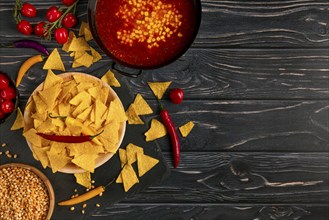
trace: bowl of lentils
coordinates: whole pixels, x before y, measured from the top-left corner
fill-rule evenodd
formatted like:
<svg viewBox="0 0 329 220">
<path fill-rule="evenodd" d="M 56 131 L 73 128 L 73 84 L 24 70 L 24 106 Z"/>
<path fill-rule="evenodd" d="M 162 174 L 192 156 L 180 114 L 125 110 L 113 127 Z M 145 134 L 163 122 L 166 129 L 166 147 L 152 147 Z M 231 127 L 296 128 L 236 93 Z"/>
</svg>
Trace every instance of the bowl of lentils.
<svg viewBox="0 0 329 220">
<path fill-rule="evenodd" d="M 47 177 L 39 170 L 31 166 L 19 163 L 8 163 L 0 166 L 0 219 L 7 220 L 29 219 L 38 220 L 50 220 L 54 209 L 55 195 L 51 184 Z"/>
</svg>

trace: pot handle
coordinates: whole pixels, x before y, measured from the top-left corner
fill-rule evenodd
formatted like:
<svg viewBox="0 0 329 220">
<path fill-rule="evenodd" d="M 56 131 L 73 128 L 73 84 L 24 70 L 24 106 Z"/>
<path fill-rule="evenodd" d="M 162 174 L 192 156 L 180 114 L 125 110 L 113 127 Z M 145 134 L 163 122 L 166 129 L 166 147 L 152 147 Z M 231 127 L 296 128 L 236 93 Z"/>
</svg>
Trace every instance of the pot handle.
<svg viewBox="0 0 329 220">
<path fill-rule="evenodd" d="M 136 73 L 129 73 L 122 70 L 120 70 L 117 68 L 116 67 L 116 62 L 113 62 L 111 66 L 111 69 L 120 74 L 126 76 L 134 78 L 137 78 L 142 72 L 142 70 L 138 70 L 138 72 Z"/>
</svg>

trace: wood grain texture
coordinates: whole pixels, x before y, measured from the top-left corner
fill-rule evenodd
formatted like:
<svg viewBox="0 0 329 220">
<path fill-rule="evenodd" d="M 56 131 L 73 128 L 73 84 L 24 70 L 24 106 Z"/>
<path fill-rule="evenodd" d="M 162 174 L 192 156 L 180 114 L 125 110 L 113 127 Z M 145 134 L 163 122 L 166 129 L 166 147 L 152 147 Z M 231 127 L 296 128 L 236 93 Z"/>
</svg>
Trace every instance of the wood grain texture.
<svg viewBox="0 0 329 220">
<path fill-rule="evenodd" d="M 244 47 L 249 48 L 260 47 L 264 48 L 275 47 L 294 47 L 301 48 L 316 47 L 321 48 L 327 46 L 329 42 L 329 36 L 328 13 L 329 5 L 327 0 L 296 0 L 274 1 L 248 1 L 238 0 L 234 1 L 208 0 L 202 0 L 203 14 L 199 35 L 192 47 L 219 47 L 223 48 L 230 47 L 235 47 L 239 48 Z M 13 25 L 12 20 L 2 19 L 1 24 L 10 24 L 5 26 L 0 33 L 0 37 L 7 36 L 6 42 L 18 34 Z M 40 11 L 39 17 L 45 13 L 44 11 L 51 5 L 58 4 L 60 1 L 53 0 L 49 1 L 31 0 Z M 6 0 L 0 2 L 1 11 L 1 18 L 11 17 L 11 10 L 14 1 Z M 87 0 L 84 0 L 79 3 L 79 12 L 80 17 L 84 17 L 87 4 Z"/>
<path fill-rule="evenodd" d="M 329 155 L 326 153 L 280 153 L 248 152 L 244 153 L 206 152 L 183 152 L 179 169 L 173 169 L 170 177 L 160 185 L 148 188 L 141 193 L 124 201 L 128 203 L 229 203 L 266 203 L 273 204 L 285 202 L 286 203 L 321 203 L 328 204 L 329 182 L 328 169 Z M 170 166 L 172 163 L 172 153 L 163 153 Z"/>
<path fill-rule="evenodd" d="M 329 51 L 325 49 L 304 50 L 298 49 L 285 50 L 271 49 L 236 50 L 230 49 L 190 49 L 184 56 L 172 64 L 159 69 L 146 71 L 137 79 L 128 79 L 126 80 L 132 93 L 141 93 L 146 99 L 155 99 L 150 90 L 146 89 L 148 81 L 173 81 L 172 87 L 179 87 L 185 90 L 185 99 L 206 99 L 210 100 L 219 99 L 237 100 L 244 99 L 329 99 L 329 77 L 328 73 L 329 69 Z M 30 49 L 25 50 L 9 48 L 0 48 L 0 66 L 5 67 L 7 72 L 14 78 L 22 62 L 36 52 Z M 35 65 L 28 73 L 22 82 L 23 87 L 29 85 L 33 82 L 35 86 L 44 78 L 46 71 L 41 70 L 42 65 Z M 82 68 L 73 69 L 76 71 L 81 71 L 90 72 L 111 61 L 103 54 L 104 59 L 87 70 Z M 62 57 L 68 72 L 70 71 L 73 59 L 61 51 Z M 33 90 L 21 91 L 22 97 L 26 98 Z"/>
<path fill-rule="evenodd" d="M 227 204 L 229 205 L 221 204 L 181 204 L 173 203 L 169 204 L 116 204 L 99 212 L 95 212 L 89 219 L 102 220 L 112 219 L 116 220 L 137 219 L 135 220 L 145 219 L 145 216 L 157 216 L 153 219 L 160 220 L 172 219 L 179 220 L 200 220 L 211 219 L 216 220 L 220 219 L 241 220 L 283 220 L 294 220 L 298 219 L 305 220 L 327 220 L 329 216 L 325 205 L 292 205 L 282 204 L 278 205 L 244 204 L 237 205 Z"/>
<path fill-rule="evenodd" d="M 216 101 L 212 100 L 206 101 L 192 101 L 188 100 L 179 105 L 175 105 L 170 102 L 163 102 L 170 113 L 177 128 L 191 120 L 195 123 L 195 127 L 186 139 L 180 136 L 182 145 L 182 151 L 279 151 L 283 152 L 306 151 L 310 152 L 319 151 L 327 152 L 329 148 L 329 124 L 328 120 L 329 110 L 329 101 L 298 101 L 264 100 Z M 166 151 L 170 150 L 170 145 L 168 136 L 158 140 L 162 149 Z M 157 101 L 149 101 L 154 111 L 160 110 Z M 150 123 L 151 119 L 155 117 L 153 114 L 149 116 L 141 116 L 145 119 L 146 123 Z"/>
<path fill-rule="evenodd" d="M 199 33 L 194 43 L 185 55 L 170 65 L 159 69 L 146 71 L 137 79 L 125 78 L 132 94 L 141 93 L 147 100 L 153 109 L 157 110 L 157 103 L 147 87 L 147 81 L 173 81 L 172 86 L 183 88 L 185 92 L 185 99 L 182 105 L 174 105 L 169 102 L 167 94 L 164 101 L 177 127 L 193 119 L 196 125 L 189 137 L 182 139 L 182 157 L 179 169 L 172 169 L 172 174 L 166 181 L 120 203 L 94 212 L 88 219 L 168 219 L 243 220 L 248 219 L 259 220 L 278 219 L 328 220 L 329 144 L 329 2 L 325 0 L 254 0 L 250 1 L 238 0 L 202 0 L 203 15 Z M 48 42 L 32 36 L 24 36 L 18 33 L 10 14 L 15 0 L 0 0 L 0 44 L 8 44 L 23 38 L 38 40 L 51 50 L 58 45 L 53 41 Z M 14 80 L 17 72 L 23 60 L 37 53 L 36 51 L 0 47 L 0 69 L 9 73 Z M 21 107 L 23 108 L 27 99 L 36 86 L 43 81 L 46 74 L 41 65 L 36 65 L 26 74 L 20 87 Z M 59 4 L 61 0 L 28 0 L 39 9 L 39 15 L 31 21 L 42 20 L 49 5 Z M 168 163 L 172 167 L 172 156 L 168 137 L 158 140 Z M 79 22 L 86 19 L 87 0 L 81 0 L 78 7 Z M 103 60 L 89 69 L 79 68 L 74 70 L 90 73 L 104 65 L 108 65 L 110 60 L 104 56 Z M 73 59 L 60 51 L 68 72 Z M 8 124 L 0 128 L 2 141 L 7 139 Z M 17 138 L 16 147 L 26 144 L 21 136 Z M 142 116 L 147 124 L 155 115 Z M 16 148 L 18 154 L 26 149 Z M 89 205 L 94 205 L 91 200 Z"/>
</svg>

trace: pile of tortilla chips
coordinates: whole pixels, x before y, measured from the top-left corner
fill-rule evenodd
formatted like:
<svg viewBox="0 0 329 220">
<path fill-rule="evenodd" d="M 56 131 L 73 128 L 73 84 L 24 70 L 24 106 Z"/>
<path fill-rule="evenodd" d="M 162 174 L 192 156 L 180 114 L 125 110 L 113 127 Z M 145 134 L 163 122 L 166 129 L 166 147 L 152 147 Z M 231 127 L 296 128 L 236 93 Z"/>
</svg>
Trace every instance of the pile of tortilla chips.
<svg viewBox="0 0 329 220">
<path fill-rule="evenodd" d="M 143 120 L 138 116 L 143 115 L 152 114 L 153 112 L 153 111 L 145 100 L 142 96 L 141 94 L 137 94 L 133 102 L 128 108 L 126 112 L 126 114 L 128 118 L 128 123 L 131 124 L 144 124 Z"/>
<path fill-rule="evenodd" d="M 144 154 L 144 150 L 140 147 L 131 143 L 126 146 L 126 150 L 122 149 L 119 149 L 119 155 L 122 169 L 121 172 L 116 180 L 116 183 L 123 183 L 123 186 L 126 193 L 132 186 L 133 186 L 137 183 L 139 183 L 139 179 L 137 178 L 141 177 L 150 170 L 157 164 L 158 164 L 159 160 Z M 137 176 L 132 165 L 132 164 L 136 162 L 137 162 L 138 172 L 138 177 L 137 177 Z"/>
<path fill-rule="evenodd" d="M 67 165 L 75 165 L 88 172 L 94 172 L 96 164 L 96 159 L 100 156 L 109 153 L 116 153 L 121 132 L 121 128 L 127 119 L 124 109 L 119 99 L 111 95 L 109 86 L 104 86 L 103 82 L 96 78 L 86 74 L 75 74 L 67 78 L 63 78 L 56 75 L 49 70 L 42 89 L 33 94 L 25 109 L 32 120 L 25 127 L 23 134 L 32 146 L 33 156 L 42 163 L 43 167 L 51 167 L 53 172 L 59 171 Z M 104 132 L 91 141 L 77 144 L 75 143 L 63 143 L 46 140 L 35 133 L 41 133 L 66 136 L 75 136 L 86 135 L 86 128 L 93 132 L 87 135 L 95 135 L 102 131 Z M 50 112 L 52 116 L 64 116 L 67 118 L 53 118 L 49 116 Z"/>
<path fill-rule="evenodd" d="M 83 66 L 88 68 L 94 63 L 98 62 L 102 57 L 95 49 L 88 44 L 88 41 L 93 40 L 88 24 L 84 22 L 82 22 L 79 32 L 79 37 L 75 37 L 77 36 L 73 33 L 75 32 L 70 31 L 68 41 L 63 45 L 62 50 L 70 54 L 70 56 L 74 58 L 72 65 L 72 68 L 75 68 Z"/>
</svg>

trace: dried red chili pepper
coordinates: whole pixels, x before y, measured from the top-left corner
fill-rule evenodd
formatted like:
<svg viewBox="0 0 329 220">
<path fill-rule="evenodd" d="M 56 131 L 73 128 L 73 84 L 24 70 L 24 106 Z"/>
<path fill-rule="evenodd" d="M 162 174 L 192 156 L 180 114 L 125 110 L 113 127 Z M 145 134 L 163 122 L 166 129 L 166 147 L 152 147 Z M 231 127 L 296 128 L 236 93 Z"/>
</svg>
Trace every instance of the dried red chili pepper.
<svg viewBox="0 0 329 220">
<path fill-rule="evenodd" d="M 177 168 L 180 160 L 180 143 L 176 128 L 175 127 L 170 116 L 168 111 L 166 109 L 162 108 L 160 115 L 168 133 L 170 137 L 173 149 L 174 161 L 174 168 Z"/>
<path fill-rule="evenodd" d="M 67 136 L 53 135 L 41 133 L 38 133 L 36 134 L 48 140 L 57 142 L 72 143 L 81 143 L 89 141 L 91 141 L 96 137 L 102 133 L 104 131 L 101 131 L 101 132 L 95 135 L 75 136 Z"/>
</svg>

